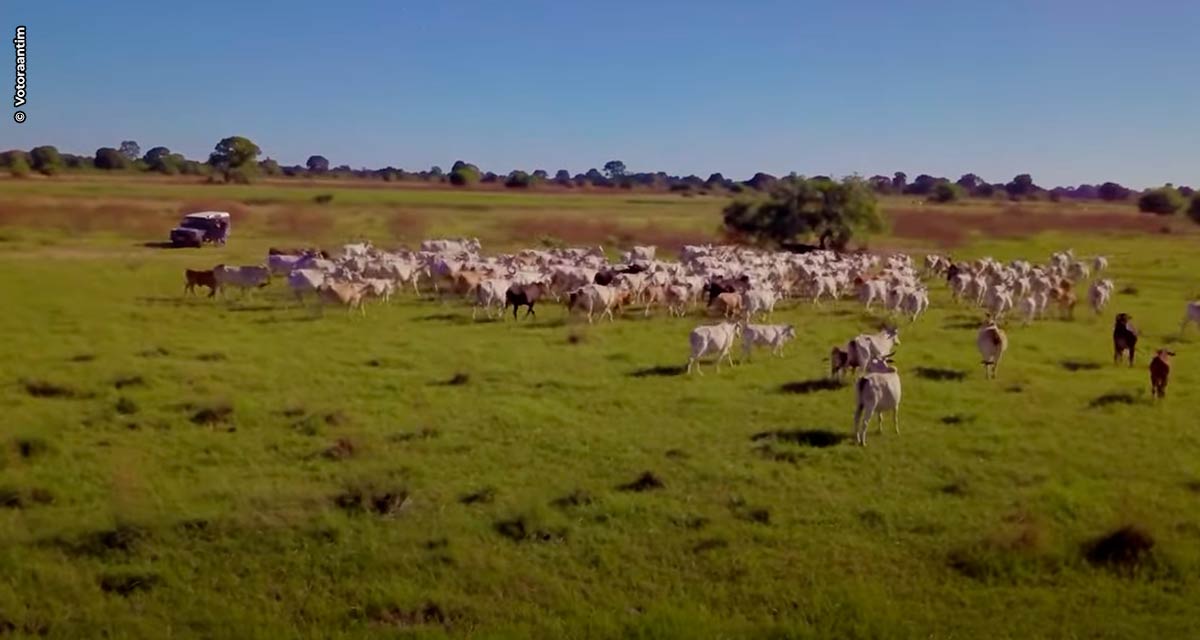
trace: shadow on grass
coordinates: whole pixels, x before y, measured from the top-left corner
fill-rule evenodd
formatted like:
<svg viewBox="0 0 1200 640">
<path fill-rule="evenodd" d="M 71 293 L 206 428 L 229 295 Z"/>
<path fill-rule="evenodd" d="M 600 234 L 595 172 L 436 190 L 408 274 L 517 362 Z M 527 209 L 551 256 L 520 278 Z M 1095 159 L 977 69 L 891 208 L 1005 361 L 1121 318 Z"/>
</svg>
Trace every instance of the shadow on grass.
<svg viewBox="0 0 1200 640">
<path fill-rule="evenodd" d="M 759 432 L 751 436 L 751 440 L 756 442 L 769 439 L 784 442 L 789 442 L 797 445 L 820 448 L 830 447 L 839 444 L 849 437 L 845 434 L 822 429 L 804 429 L 800 430 L 780 430 Z"/>
<path fill-rule="evenodd" d="M 816 378 L 808 380 L 786 383 L 780 386 L 779 391 L 782 393 L 805 395 L 823 391 L 831 391 L 839 389 L 846 385 L 836 379 L 824 378 Z"/>
<path fill-rule="evenodd" d="M 959 370 L 927 367 L 918 367 L 913 370 L 917 376 L 924 379 L 938 381 L 963 381 L 967 376 L 967 372 Z"/>
<path fill-rule="evenodd" d="M 966 320 L 950 321 L 943 324 L 941 328 L 948 330 L 963 330 L 978 329 L 981 323 L 977 320 L 974 319 L 970 320 Z"/>
<path fill-rule="evenodd" d="M 145 248 L 165 250 L 174 249 L 195 248 L 197 247 L 190 247 L 178 246 L 171 242 L 167 241 L 167 242 L 156 241 L 154 242 L 146 242 L 138 243 L 134 246 L 139 246 Z"/>
<path fill-rule="evenodd" d="M 1133 395 L 1126 392 L 1114 392 L 1102 395 L 1092 400 L 1089 404 L 1089 408 L 1095 409 L 1118 404 L 1132 405 L 1137 401 Z"/>
<path fill-rule="evenodd" d="M 686 371 L 686 366 L 662 366 L 658 366 L 641 369 L 632 372 L 628 375 L 635 378 L 656 377 L 673 377 L 683 375 Z"/>
<path fill-rule="evenodd" d="M 1095 362 L 1070 360 L 1064 360 L 1059 363 L 1062 368 L 1071 372 L 1100 370 L 1102 368 L 1101 364 Z"/>
<path fill-rule="evenodd" d="M 448 322 L 456 324 L 465 324 L 470 320 L 465 315 L 453 313 L 436 313 L 417 317 L 414 320 L 428 322 Z"/>
</svg>

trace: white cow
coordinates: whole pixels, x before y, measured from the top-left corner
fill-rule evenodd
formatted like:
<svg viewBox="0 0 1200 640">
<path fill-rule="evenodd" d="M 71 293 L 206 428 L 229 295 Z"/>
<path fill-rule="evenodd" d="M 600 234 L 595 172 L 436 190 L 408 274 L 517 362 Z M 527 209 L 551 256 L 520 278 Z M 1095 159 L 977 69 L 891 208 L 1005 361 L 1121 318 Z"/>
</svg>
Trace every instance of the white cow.
<svg viewBox="0 0 1200 640">
<path fill-rule="evenodd" d="M 1200 326 L 1200 300 L 1199 300 L 1188 303 L 1185 312 L 1185 316 L 1182 324 L 1180 333 L 1182 334 L 1189 323 L 1194 323 L 1198 326 Z"/>
<path fill-rule="evenodd" d="M 719 324 L 698 326 L 691 332 L 689 338 L 691 353 L 686 369 L 689 374 L 694 366 L 699 375 L 704 375 L 699 364 L 699 358 L 709 353 L 717 353 L 716 363 L 717 371 L 720 372 L 720 364 L 722 359 L 728 359 L 730 366 L 734 365 L 730 351 L 737 336 L 741 331 L 741 325 L 729 322 L 723 322 Z"/>
<path fill-rule="evenodd" d="M 981 327 L 977 335 L 977 347 L 983 359 L 982 362 L 985 368 L 985 377 L 991 379 L 995 378 L 999 363 L 1008 346 L 1008 340 L 1005 332 L 999 328 L 994 320 L 989 319 L 985 325 Z"/>
<path fill-rule="evenodd" d="M 580 308 L 586 310 L 589 324 L 593 322 L 593 315 L 598 312 L 603 316 L 607 315 L 609 319 L 613 320 L 613 310 L 618 298 L 618 293 L 614 287 L 594 284 L 589 284 L 571 293 L 569 299 L 570 309 Z"/>
<path fill-rule="evenodd" d="M 854 430 L 856 444 L 866 446 L 866 434 L 871 418 L 878 415 L 880 432 L 882 432 L 883 412 L 892 411 L 895 430 L 899 435 L 899 410 L 901 398 L 901 383 L 898 370 L 887 357 L 872 357 L 865 367 L 865 372 L 858 380 L 856 386 L 856 408 L 854 416 Z"/>
<path fill-rule="evenodd" d="M 1109 264 L 1107 258 L 1103 256 L 1097 256 L 1093 262 L 1093 270 L 1098 274 L 1102 272 L 1108 268 Z"/>
<path fill-rule="evenodd" d="M 1089 301 L 1094 311 L 1097 315 L 1101 313 L 1109 301 L 1115 287 L 1113 281 L 1108 279 L 1104 279 L 1092 283 L 1089 289 Z"/>
<path fill-rule="evenodd" d="M 310 292 L 317 292 L 322 285 L 326 283 L 326 274 L 320 270 L 312 269 L 295 269 L 287 275 L 289 288 L 293 291 L 298 303 L 303 304 L 303 295 Z"/>
<path fill-rule="evenodd" d="M 472 311 L 472 320 L 476 318 L 479 308 L 483 308 L 488 318 L 493 318 L 493 310 L 497 310 L 502 321 L 506 302 L 506 293 L 512 285 L 511 280 L 499 278 L 491 278 L 481 281 L 476 290 L 476 302 Z"/>
<path fill-rule="evenodd" d="M 777 301 L 777 295 L 772 291 L 764 289 L 755 289 L 746 292 L 743 296 L 743 303 L 745 307 L 746 317 L 752 319 L 758 314 L 762 314 L 769 318 L 773 313 L 774 307 Z"/>
<path fill-rule="evenodd" d="M 238 267 L 221 264 L 214 267 L 214 276 L 218 290 L 223 293 L 226 288 L 232 286 L 241 289 L 244 295 L 249 289 L 265 287 L 270 281 L 270 271 L 265 265 L 243 266 Z"/>
<path fill-rule="evenodd" d="M 307 256 L 301 255 L 269 254 L 267 261 L 267 266 L 272 276 L 281 276 L 286 275 L 296 268 L 297 264 Z"/>
<path fill-rule="evenodd" d="M 925 312 L 928 308 L 930 304 L 927 290 L 923 289 L 908 290 L 901 301 L 900 310 L 911 317 L 912 321 L 916 320 L 918 316 Z"/>
<path fill-rule="evenodd" d="M 783 347 L 796 337 L 794 325 L 768 325 L 746 324 L 742 330 L 743 360 L 749 360 L 753 346 L 757 345 L 770 346 L 772 355 L 782 356 Z"/>
<path fill-rule="evenodd" d="M 893 352 L 896 346 L 900 344 L 898 329 L 889 327 L 876 334 L 862 334 L 850 340 L 847 345 L 847 351 L 850 355 L 850 361 L 855 366 L 865 367 L 870 360 Z"/>
</svg>

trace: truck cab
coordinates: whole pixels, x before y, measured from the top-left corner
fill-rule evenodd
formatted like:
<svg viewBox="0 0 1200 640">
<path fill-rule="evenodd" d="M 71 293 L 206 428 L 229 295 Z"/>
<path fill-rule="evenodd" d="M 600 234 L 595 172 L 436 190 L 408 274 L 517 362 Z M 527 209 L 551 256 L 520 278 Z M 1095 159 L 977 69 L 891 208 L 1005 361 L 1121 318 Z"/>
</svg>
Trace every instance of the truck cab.
<svg viewBox="0 0 1200 640">
<path fill-rule="evenodd" d="M 227 240 L 230 229 L 230 214 L 226 212 L 210 211 L 185 214 L 178 226 L 170 231 L 170 242 L 177 247 L 200 247 L 207 243 L 224 245 Z"/>
</svg>

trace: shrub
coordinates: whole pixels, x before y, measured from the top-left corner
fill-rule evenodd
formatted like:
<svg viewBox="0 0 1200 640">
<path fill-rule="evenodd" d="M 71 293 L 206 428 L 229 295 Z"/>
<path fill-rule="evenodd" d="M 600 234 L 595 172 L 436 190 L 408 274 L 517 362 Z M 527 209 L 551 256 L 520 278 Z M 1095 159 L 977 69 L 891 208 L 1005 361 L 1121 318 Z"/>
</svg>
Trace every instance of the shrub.
<svg viewBox="0 0 1200 640">
<path fill-rule="evenodd" d="M 8 162 L 8 168 L 10 173 L 13 177 L 20 178 L 28 177 L 31 173 L 31 169 L 24 153 L 13 153 Z"/>
<path fill-rule="evenodd" d="M 505 186 L 509 188 L 526 188 L 530 186 L 532 179 L 528 173 L 519 170 L 515 170 L 506 178 Z"/>
<path fill-rule="evenodd" d="M 965 189 L 957 184 L 946 182 L 941 182 L 934 186 L 928 200 L 933 202 L 942 203 L 947 203 L 957 201 L 961 199 L 965 196 Z"/>
<path fill-rule="evenodd" d="M 1161 215 L 1172 215 L 1184 206 L 1184 198 L 1174 187 L 1164 187 L 1146 192 L 1138 200 L 1139 211 Z"/>
</svg>

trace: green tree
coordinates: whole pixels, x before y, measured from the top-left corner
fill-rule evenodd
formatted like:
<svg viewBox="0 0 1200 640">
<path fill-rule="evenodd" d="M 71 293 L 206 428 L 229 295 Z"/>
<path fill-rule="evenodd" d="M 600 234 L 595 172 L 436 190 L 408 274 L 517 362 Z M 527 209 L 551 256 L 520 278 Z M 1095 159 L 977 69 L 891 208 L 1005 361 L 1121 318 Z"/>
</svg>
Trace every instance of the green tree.
<svg viewBox="0 0 1200 640">
<path fill-rule="evenodd" d="M 318 155 L 312 155 L 307 160 L 306 165 L 309 171 L 315 173 L 323 173 L 329 170 L 330 163 L 324 156 Z"/>
<path fill-rule="evenodd" d="M 604 175 L 610 180 L 617 180 L 625 175 L 627 170 L 625 163 L 619 160 L 609 160 L 603 167 Z"/>
<path fill-rule="evenodd" d="M 277 176 L 282 175 L 283 171 L 278 162 L 273 159 L 268 157 L 258 163 L 258 168 L 264 175 L 271 176 Z"/>
<path fill-rule="evenodd" d="M 1037 191 L 1038 187 L 1034 183 L 1030 174 L 1019 174 L 1010 182 L 1005 187 L 1006 192 L 1013 198 L 1018 198 L 1030 195 Z"/>
<path fill-rule="evenodd" d="M 811 179 L 790 176 L 773 183 L 766 200 L 738 200 L 725 207 L 723 218 L 725 229 L 761 244 L 778 244 L 816 237 L 825 248 L 843 249 L 854 235 L 882 231 L 885 225 L 873 189 L 864 179 L 850 176 L 840 181 Z"/>
<path fill-rule="evenodd" d="M 27 155 L 24 151 L 15 150 L 4 153 L 4 165 L 7 166 L 10 175 L 15 178 L 21 178 L 28 177 L 32 171 L 28 160 Z"/>
<path fill-rule="evenodd" d="M 104 147 L 96 151 L 93 163 L 97 169 L 108 170 L 121 170 L 128 169 L 130 165 L 129 159 L 114 148 L 108 147 Z"/>
<path fill-rule="evenodd" d="M 222 139 L 215 145 L 214 152 L 210 155 L 208 164 L 213 167 L 215 173 L 227 181 L 246 183 L 252 180 L 257 170 L 257 157 L 262 151 L 257 145 L 247 138 L 240 136 L 233 136 Z"/>
<path fill-rule="evenodd" d="M 162 159 L 170 155 L 170 150 L 166 147 L 162 146 L 158 146 L 152 148 L 146 152 L 142 159 L 151 170 L 153 170 L 154 166 Z"/>
<path fill-rule="evenodd" d="M 61 155 L 54 146 L 46 145 L 33 148 L 29 154 L 32 168 L 46 175 L 52 175 L 59 172 L 63 167 L 63 161 Z"/>
<path fill-rule="evenodd" d="M 1102 184 L 1098 189 L 1097 194 L 1100 199 L 1107 201 L 1118 201 L 1127 199 L 1130 194 L 1130 190 L 1117 183 L 1109 181 Z"/>
<path fill-rule="evenodd" d="M 131 163 L 136 160 L 141 156 L 140 147 L 136 141 L 126 140 L 121 142 L 119 148 L 119 152 L 128 159 Z"/>
<path fill-rule="evenodd" d="M 482 177 L 479 168 L 472 164 L 460 160 L 455 162 L 449 175 L 449 179 L 450 183 L 456 186 L 470 186 L 478 183 Z"/>
<path fill-rule="evenodd" d="M 933 187 L 932 193 L 928 197 L 929 201 L 940 203 L 947 203 L 957 201 L 963 198 L 967 193 L 965 188 L 958 183 L 940 182 Z"/>
<path fill-rule="evenodd" d="M 1138 201 L 1139 211 L 1161 215 L 1170 215 L 1175 213 L 1185 205 L 1184 198 L 1173 186 L 1164 186 L 1164 187 L 1148 191 L 1141 196 Z"/>
<path fill-rule="evenodd" d="M 505 182 L 505 186 L 509 188 L 526 188 L 530 186 L 533 181 L 532 177 L 524 171 L 514 170 L 508 176 Z"/>
<path fill-rule="evenodd" d="M 1187 212 L 1190 219 L 1200 225 L 1200 193 L 1197 193 L 1192 196 Z"/>
</svg>

